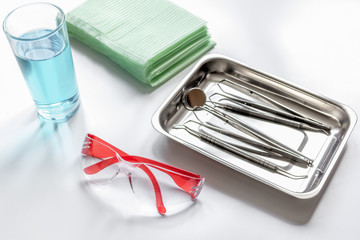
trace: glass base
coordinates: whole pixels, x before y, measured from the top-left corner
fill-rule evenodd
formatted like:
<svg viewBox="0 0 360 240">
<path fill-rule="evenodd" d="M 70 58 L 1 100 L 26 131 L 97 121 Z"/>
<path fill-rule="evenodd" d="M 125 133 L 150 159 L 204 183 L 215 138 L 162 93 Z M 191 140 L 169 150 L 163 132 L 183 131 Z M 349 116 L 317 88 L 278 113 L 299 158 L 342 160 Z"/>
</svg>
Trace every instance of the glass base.
<svg viewBox="0 0 360 240">
<path fill-rule="evenodd" d="M 77 94 L 70 98 L 60 102 L 52 104 L 36 104 L 39 117 L 40 117 L 45 120 L 55 122 L 62 122 L 66 121 L 72 117 L 76 112 L 80 105 L 79 93 L 75 93 Z"/>
</svg>

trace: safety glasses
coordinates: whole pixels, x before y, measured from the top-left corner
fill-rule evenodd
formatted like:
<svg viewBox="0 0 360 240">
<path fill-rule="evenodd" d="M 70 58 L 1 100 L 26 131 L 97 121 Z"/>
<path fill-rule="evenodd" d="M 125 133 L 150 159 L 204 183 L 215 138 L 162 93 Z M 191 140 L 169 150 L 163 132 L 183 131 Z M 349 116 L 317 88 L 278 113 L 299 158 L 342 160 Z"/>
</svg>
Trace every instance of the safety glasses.
<svg viewBox="0 0 360 240">
<path fill-rule="evenodd" d="M 83 145 L 81 163 L 83 172 L 87 178 L 96 183 L 102 185 L 112 185 L 116 186 L 116 182 L 124 180 L 129 183 L 132 191 L 139 199 L 149 203 L 153 202 L 156 207 L 158 212 L 163 215 L 168 212 L 168 209 L 182 205 L 188 204 L 198 197 L 204 183 L 204 178 L 199 175 L 159 162 L 149 159 L 137 156 L 129 155 L 119 149 L 99 138 L 91 134 L 87 134 Z"/>
</svg>

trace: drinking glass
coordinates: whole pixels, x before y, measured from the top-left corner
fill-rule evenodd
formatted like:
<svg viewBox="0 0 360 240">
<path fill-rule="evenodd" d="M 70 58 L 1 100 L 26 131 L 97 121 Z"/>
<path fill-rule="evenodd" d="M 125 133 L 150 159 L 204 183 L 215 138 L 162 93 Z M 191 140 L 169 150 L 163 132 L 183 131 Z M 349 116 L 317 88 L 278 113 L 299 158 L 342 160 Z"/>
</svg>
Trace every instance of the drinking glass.
<svg viewBox="0 0 360 240">
<path fill-rule="evenodd" d="M 68 120 L 76 112 L 80 105 L 78 89 L 66 25 L 65 16 L 64 12 L 58 7 L 49 3 L 30 3 L 17 8 L 8 14 L 3 23 L 3 29 L 12 49 L 23 75 L 37 108 L 38 115 L 44 119 L 58 122 Z"/>
</svg>

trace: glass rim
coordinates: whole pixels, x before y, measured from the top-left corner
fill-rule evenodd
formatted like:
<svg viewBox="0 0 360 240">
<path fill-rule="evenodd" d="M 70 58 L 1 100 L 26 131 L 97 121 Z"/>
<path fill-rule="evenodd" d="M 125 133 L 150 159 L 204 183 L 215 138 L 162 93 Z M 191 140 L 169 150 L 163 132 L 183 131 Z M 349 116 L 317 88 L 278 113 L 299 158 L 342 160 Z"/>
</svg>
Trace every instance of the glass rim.
<svg viewBox="0 0 360 240">
<path fill-rule="evenodd" d="M 15 40 L 22 41 L 35 41 L 48 38 L 57 32 L 62 28 L 65 23 L 65 15 L 62 9 L 54 4 L 45 2 L 32 2 L 34 3 L 30 3 L 24 4 L 14 9 L 8 14 L 6 16 L 4 20 L 2 25 L 4 33 L 10 38 Z M 26 38 L 16 37 L 10 33 L 6 27 L 6 24 L 9 17 L 16 11 L 20 9 L 31 5 L 47 5 L 53 7 L 57 9 L 61 15 L 61 21 L 59 25 L 54 29 L 50 32 L 42 36 L 34 38 Z"/>
</svg>

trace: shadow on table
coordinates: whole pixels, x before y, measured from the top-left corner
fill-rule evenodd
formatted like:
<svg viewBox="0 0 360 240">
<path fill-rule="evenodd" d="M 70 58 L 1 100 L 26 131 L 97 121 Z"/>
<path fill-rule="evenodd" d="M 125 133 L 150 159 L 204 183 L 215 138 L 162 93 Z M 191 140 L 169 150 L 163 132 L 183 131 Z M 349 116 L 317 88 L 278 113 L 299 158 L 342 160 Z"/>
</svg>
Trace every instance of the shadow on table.
<svg viewBox="0 0 360 240">
<path fill-rule="evenodd" d="M 0 146 L 1 157 L 0 164 L 0 171 L 12 171 L 20 168 L 38 170 L 42 168 L 49 169 L 47 168 L 58 167 L 67 163 L 71 164 L 74 157 L 74 152 L 79 153 L 85 133 L 84 119 L 81 107 L 77 113 L 72 118 L 66 122 L 58 123 L 47 122 L 37 117 L 35 107 L 29 107 L 1 123 L 0 128 L 0 134 L 2 137 L 2 142 Z"/>
<path fill-rule="evenodd" d="M 170 164 L 198 173 L 206 178 L 206 186 L 216 189 L 216 191 L 221 192 L 262 211 L 292 224 L 301 225 L 308 223 L 321 199 L 324 191 L 329 183 L 326 183 L 321 192 L 316 197 L 309 199 L 298 199 L 281 192 L 225 166 L 186 147 L 165 138 L 160 138 L 156 140 L 162 142 L 157 144 L 155 155 L 158 155 L 160 159 L 165 159 Z M 331 179 L 333 172 L 329 178 Z M 333 169 L 336 170 L 337 166 Z"/>
</svg>

